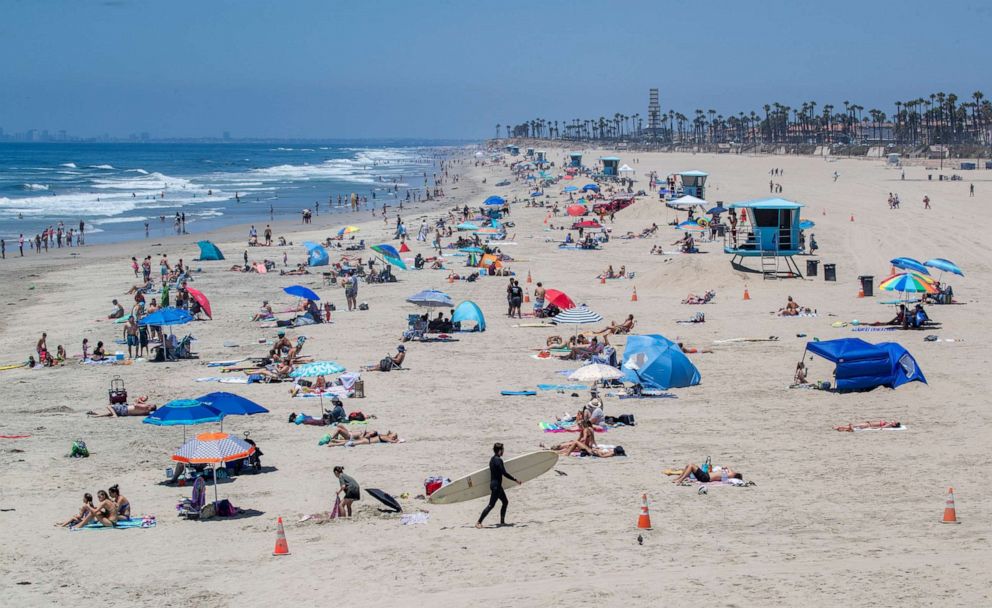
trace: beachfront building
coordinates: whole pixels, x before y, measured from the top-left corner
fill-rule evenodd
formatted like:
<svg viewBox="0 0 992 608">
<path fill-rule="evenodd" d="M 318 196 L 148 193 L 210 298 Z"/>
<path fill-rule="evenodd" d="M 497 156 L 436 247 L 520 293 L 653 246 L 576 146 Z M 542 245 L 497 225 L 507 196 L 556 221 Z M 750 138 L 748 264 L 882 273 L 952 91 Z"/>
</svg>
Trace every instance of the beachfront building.
<svg viewBox="0 0 992 608">
<path fill-rule="evenodd" d="M 583 156 L 581 152 L 569 152 L 569 167 L 578 168 L 582 168 L 582 158 Z"/>
<path fill-rule="evenodd" d="M 724 252 L 732 255 L 731 265 L 737 270 L 754 270 L 743 267 L 744 258 L 760 258 L 760 272 L 767 278 L 794 277 L 803 278 L 793 257 L 801 252 L 800 210 L 803 204 L 779 198 L 766 198 L 732 203 L 728 208 L 739 216 L 736 230 L 726 230 L 724 238 Z"/>
<path fill-rule="evenodd" d="M 708 176 L 706 172 L 695 170 L 679 172 L 679 176 L 683 195 L 693 196 L 700 199 L 705 199 L 705 187 Z"/>
<path fill-rule="evenodd" d="M 613 156 L 607 156 L 605 157 L 600 157 L 599 160 L 602 164 L 602 173 L 604 176 L 615 177 L 619 176 L 619 168 L 620 158 Z"/>
</svg>

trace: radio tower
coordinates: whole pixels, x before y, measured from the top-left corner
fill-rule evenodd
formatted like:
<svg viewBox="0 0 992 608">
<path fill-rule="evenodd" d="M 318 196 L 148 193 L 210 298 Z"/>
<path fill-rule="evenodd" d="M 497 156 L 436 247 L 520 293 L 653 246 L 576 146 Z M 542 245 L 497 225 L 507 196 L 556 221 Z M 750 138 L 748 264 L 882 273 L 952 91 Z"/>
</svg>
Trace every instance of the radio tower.
<svg viewBox="0 0 992 608">
<path fill-rule="evenodd" d="M 649 91 L 648 118 L 648 127 L 652 137 L 656 138 L 661 127 L 661 110 L 659 100 L 659 89 L 652 87 Z"/>
</svg>

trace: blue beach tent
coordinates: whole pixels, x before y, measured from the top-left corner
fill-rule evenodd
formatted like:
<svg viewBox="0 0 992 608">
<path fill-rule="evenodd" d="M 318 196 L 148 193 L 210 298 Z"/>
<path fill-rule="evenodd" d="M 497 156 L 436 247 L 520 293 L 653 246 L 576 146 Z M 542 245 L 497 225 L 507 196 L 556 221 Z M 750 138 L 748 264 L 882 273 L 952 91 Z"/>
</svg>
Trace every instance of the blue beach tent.
<svg viewBox="0 0 992 608">
<path fill-rule="evenodd" d="M 700 372 L 685 355 L 677 344 L 661 335 L 632 335 L 628 336 L 621 366 L 626 381 L 641 385 L 645 388 L 660 390 L 693 386 L 699 384 L 701 380 Z"/>
<path fill-rule="evenodd" d="M 486 323 L 482 311 L 476 303 L 471 301 L 462 301 L 455 309 L 452 315 L 452 322 L 460 322 L 464 324 L 467 321 L 476 323 L 476 331 L 485 331 L 486 327 Z"/>
<path fill-rule="evenodd" d="M 835 386 L 838 391 L 855 391 L 870 390 L 880 386 L 895 388 L 911 381 L 927 382 L 915 359 L 904 347 L 897 343 L 887 343 L 871 344 L 855 337 L 833 340 L 807 343 L 806 350 L 836 364 L 835 374 Z"/>
<path fill-rule="evenodd" d="M 199 261 L 210 261 L 225 260 L 224 256 L 217 246 L 210 241 L 204 240 L 197 243 L 200 249 L 200 254 Z"/>
<path fill-rule="evenodd" d="M 308 266 L 325 266 L 329 264 L 329 257 L 327 252 L 322 245 L 307 241 L 303 243 L 308 251 Z"/>
</svg>

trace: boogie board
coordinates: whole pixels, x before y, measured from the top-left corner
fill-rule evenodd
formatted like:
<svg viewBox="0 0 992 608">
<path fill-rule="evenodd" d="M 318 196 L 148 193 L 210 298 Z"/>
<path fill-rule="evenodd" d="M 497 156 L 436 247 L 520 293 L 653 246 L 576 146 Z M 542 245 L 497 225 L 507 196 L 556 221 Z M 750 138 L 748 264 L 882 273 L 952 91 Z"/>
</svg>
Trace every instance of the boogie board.
<svg viewBox="0 0 992 608">
<path fill-rule="evenodd" d="M 471 474 L 453 481 L 434 492 L 427 501 L 433 504 L 451 504 L 488 496 L 490 492 L 490 472 L 488 466 Z M 556 463 L 558 459 L 558 454 L 551 451 L 537 451 L 505 460 L 504 465 L 508 473 L 523 483 L 534 479 L 550 470 Z M 503 489 L 515 488 L 517 484 L 507 478 L 503 478 Z"/>
</svg>

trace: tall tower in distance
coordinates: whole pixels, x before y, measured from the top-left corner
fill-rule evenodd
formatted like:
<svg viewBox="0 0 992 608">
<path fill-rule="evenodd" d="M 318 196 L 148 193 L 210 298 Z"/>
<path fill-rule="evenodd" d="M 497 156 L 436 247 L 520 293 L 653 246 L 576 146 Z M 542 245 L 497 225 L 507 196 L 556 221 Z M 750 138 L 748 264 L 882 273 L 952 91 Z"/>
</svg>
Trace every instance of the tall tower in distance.
<svg viewBox="0 0 992 608">
<path fill-rule="evenodd" d="M 659 99 L 659 89 L 652 87 L 649 91 L 648 118 L 648 128 L 652 137 L 657 137 L 661 127 L 661 111 Z"/>
</svg>

